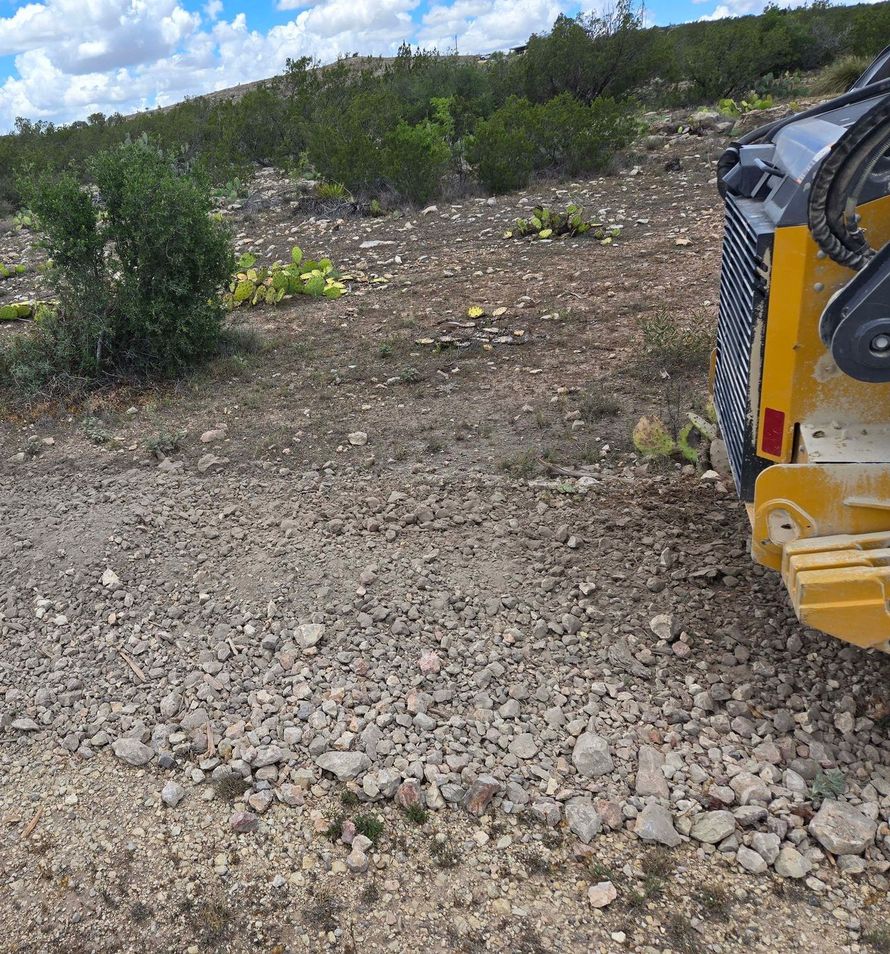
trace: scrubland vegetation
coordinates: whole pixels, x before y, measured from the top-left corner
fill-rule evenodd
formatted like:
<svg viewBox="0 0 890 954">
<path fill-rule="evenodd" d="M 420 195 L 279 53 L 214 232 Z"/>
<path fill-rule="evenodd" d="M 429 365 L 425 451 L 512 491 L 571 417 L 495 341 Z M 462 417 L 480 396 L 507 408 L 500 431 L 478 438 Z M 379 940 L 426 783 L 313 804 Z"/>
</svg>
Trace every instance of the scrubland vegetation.
<svg viewBox="0 0 890 954">
<path fill-rule="evenodd" d="M 330 260 L 310 261 L 295 247 L 288 262 L 257 263 L 252 254 L 235 261 L 230 234 L 213 209 L 213 198 L 238 199 L 258 163 L 316 180 L 315 197 L 321 201 L 356 201 L 356 208 L 375 216 L 398 203 L 420 204 L 470 190 L 501 193 L 524 188 L 536 174 L 580 176 L 609 170 L 616 155 L 640 134 L 642 110 L 717 102 L 728 116 L 806 91 L 805 81 L 828 93 L 846 88 L 890 36 L 890 4 L 832 7 L 822 2 L 790 11 L 772 7 L 760 16 L 644 29 L 642 10 L 623 0 L 606 16 L 559 17 L 549 34 L 531 37 L 525 49 L 481 59 L 402 49 L 392 60 L 344 60 L 324 69 L 306 59 L 289 61 L 285 75 L 255 86 L 238 99 L 214 95 L 131 117 L 95 115 L 65 127 L 19 119 L 14 133 L 0 137 L 0 196 L 18 229 L 37 229 L 49 262 L 45 265 L 53 302 L 15 302 L 3 319 L 35 319 L 30 333 L 15 336 L 0 351 L 0 377 L 20 395 L 67 393 L 91 382 L 176 375 L 219 351 L 225 310 L 244 305 L 275 304 L 294 293 L 335 299 L 345 290 Z M 508 234 L 550 236 L 585 233 L 591 227 L 573 206 L 564 215 L 534 214 Z M 0 280 L 27 267 L 3 265 Z M 593 236 L 606 244 L 612 239 L 597 224 Z"/>
<path fill-rule="evenodd" d="M 531 37 L 523 54 L 496 54 L 485 60 L 402 49 L 392 61 L 344 60 L 322 69 L 306 58 L 290 61 L 284 75 L 252 89 L 239 99 L 195 98 L 172 108 L 129 117 L 96 115 L 64 127 L 20 118 L 14 133 L 0 138 L 0 198 L 12 212 L 22 204 L 15 171 L 25 165 L 89 173 L 89 157 L 122 141 L 147 134 L 186 168 L 200 167 L 222 190 L 235 193 L 253 163 L 270 164 L 316 175 L 359 196 L 426 202 L 450 183 L 477 179 L 486 190 L 500 192 L 523 186 L 537 169 L 575 174 L 603 169 L 633 133 L 636 107 L 678 106 L 747 96 L 793 95 L 800 85 L 800 72 L 819 70 L 847 56 L 846 65 L 827 84 L 843 84 L 864 59 L 877 54 L 890 36 L 890 6 L 883 4 L 833 7 L 819 0 L 808 7 L 788 10 L 771 7 L 763 15 L 644 29 L 641 10 L 624 0 L 606 16 L 559 17 L 548 34 Z"/>
</svg>

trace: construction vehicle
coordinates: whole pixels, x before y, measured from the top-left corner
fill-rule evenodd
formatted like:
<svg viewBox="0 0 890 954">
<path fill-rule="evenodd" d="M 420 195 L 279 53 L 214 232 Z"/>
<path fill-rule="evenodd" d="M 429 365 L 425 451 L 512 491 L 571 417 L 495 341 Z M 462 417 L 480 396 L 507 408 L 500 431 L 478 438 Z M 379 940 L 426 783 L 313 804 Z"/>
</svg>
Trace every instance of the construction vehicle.
<svg viewBox="0 0 890 954">
<path fill-rule="evenodd" d="M 847 92 L 828 102 L 761 127 L 733 142 L 718 162 L 718 183 L 726 205 L 717 340 L 712 366 L 712 394 L 738 495 L 747 507 L 752 527 L 751 555 L 758 563 L 781 572 L 799 620 L 804 624 L 863 647 L 890 649 L 890 154 L 890 46 Z"/>
</svg>

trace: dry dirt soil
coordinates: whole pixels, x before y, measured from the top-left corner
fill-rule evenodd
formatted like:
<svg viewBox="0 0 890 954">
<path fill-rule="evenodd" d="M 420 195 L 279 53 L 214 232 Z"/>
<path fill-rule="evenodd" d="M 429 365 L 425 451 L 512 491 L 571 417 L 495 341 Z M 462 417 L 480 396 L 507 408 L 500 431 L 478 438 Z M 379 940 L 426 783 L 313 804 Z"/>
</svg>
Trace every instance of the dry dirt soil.
<svg viewBox="0 0 890 954">
<path fill-rule="evenodd" d="M 9 409 L 0 437 L 0 951 L 235 951 L 790 952 L 890 951 L 887 923 L 887 661 L 799 628 L 778 581 L 748 561 L 746 519 L 726 480 L 703 480 L 695 468 L 640 460 L 628 437 L 639 415 L 706 406 L 706 358 L 670 374 L 645 342 L 641 324 L 663 314 L 687 327 L 711 329 L 716 311 L 722 217 L 712 171 L 724 140 L 687 135 L 631 157 L 624 173 L 583 182 L 547 183 L 491 203 L 476 197 L 381 219 L 311 216 L 290 206 L 287 184 L 261 174 L 254 197 L 230 213 L 240 249 L 285 259 L 292 245 L 334 259 L 351 289 L 340 301 L 301 300 L 234 314 L 259 340 L 175 386 L 95 394 L 86 407 Z M 818 801 L 808 789 L 821 772 L 840 772 L 852 804 L 875 807 L 875 840 L 847 871 L 806 832 Z M 558 207 L 576 200 L 599 222 L 623 226 L 615 242 L 505 240 L 503 230 L 538 201 Z M 671 849 L 638 838 L 640 749 L 656 749 L 680 843 Z M 804 877 L 743 871 L 736 856 L 759 830 L 801 850 Z M 607 740 L 613 768 L 591 776 L 578 767 L 576 740 L 589 732 Z M 734 810 L 738 828 L 714 844 L 688 836 L 695 815 Z M 316 761 L 325 752 L 368 752 L 367 775 L 333 780 Z M 383 823 L 363 865 L 336 836 L 351 819 L 367 830 L 368 813 Z M 392 779 L 416 781 L 430 809 L 409 811 L 377 795 Z M 584 843 L 563 811 L 573 798 L 596 803 L 601 830 Z M 495 779 L 496 797 L 473 814 L 459 802 L 480 775 Z M 0 258 L 37 260 L 27 234 L 0 237 Z M 111 743 L 125 738 L 152 749 L 143 767 L 114 758 Z M 745 771 L 767 790 L 744 805 L 730 784 Z M 591 906 L 589 888 L 608 880 L 618 896 L 602 910 Z M 307 622 L 325 627 L 317 645 L 292 636 Z M 162 803 L 161 788 L 172 780 L 185 794 L 174 808 Z M 219 781 L 229 763 L 246 784 L 233 792 Z M 252 832 L 233 831 L 234 810 L 250 810 Z M 35 288 L 31 275 L 5 283 L 8 296 Z M 673 618 L 668 636 L 649 625 L 658 613 Z M 263 768 L 256 755 L 280 747 Z"/>
</svg>

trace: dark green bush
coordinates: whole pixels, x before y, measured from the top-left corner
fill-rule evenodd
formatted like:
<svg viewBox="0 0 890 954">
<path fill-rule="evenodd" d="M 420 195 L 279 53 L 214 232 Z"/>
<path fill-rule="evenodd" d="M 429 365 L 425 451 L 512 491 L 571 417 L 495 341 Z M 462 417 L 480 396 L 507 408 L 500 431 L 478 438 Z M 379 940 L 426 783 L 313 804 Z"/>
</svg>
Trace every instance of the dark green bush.
<svg viewBox="0 0 890 954">
<path fill-rule="evenodd" d="M 364 95 L 354 95 L 342 111 L 318 117 L 318 122 L 310 128 L 308 142 L 308 156 L 315 169 L 327 180 L 341 183 L 358 197 L 377 190 L 385 178 L 386 160 L 384 149 L 385 138 L 397 127 L 401 117 L 398 100 L 387 89 L 369 90 Z"/>
<path fill-rule="evenodd" d="M 451 151 L 440 127 L 426 120 L 412 127 L 403 121 L 385 139 L 385 166 L 389 180 L 396 192 L 417 204 L 423 204 L 438 191 L 440 181 L 451 155 Z"/>
<path fill-rule="evenodd" d="M 603 170 L 615 154 L 632 140 L 638 130 L 638 125 L 628 104 L 601 97 L 587 105 L 568 93 L 562 93 L 543 104 L 534 104 L 524 99 L 512 98 L 486 121 L 478 123 L 470 158 L 477 164 L 480 181 L 491 191 L 497 193 L 524 187 L 528 182 L 532 171 L 548 169 L 571 174 Z"/>
<path fill-rule="evenodd" d="M 18 387 L 32 392 L 70 381 L 173 375 L 215 353 L 224 316 L 218 292 L 231 273 L 234 264 L 229 235 L 224 227 L 210 217 L 210 188 L 204 179 L 177 171 L 163 153 L 140 140 L 97 155 L 88 166 L 97 192 L 96 200 L 69 174 L 40 176 L 25 183 L 22 189 L 41 224 L 44 245 L 54 264 L 48 274 L 58 298 L 58 308 L 35 323 L 29 334 L 16 337 L 2 357 L 6 372 Z"/>
<path fill-rule="evenodd" d="M 599 171 L 606 167 L 616 151 L 626 146 L 638 132 L 638 125 L 627 105 L 604 96 L 586 105 L 566 92 L 543 104 L 533 107 L 529 116 L 531 123 L 531 133 L 537 149 L 536 168 L 541 169 L 551 167 L 573 175 L 583 172 Z"/>
<path fill-rule="evenodd" d="M 490 118 L 477 124 L 469 154 L 470 161 L 475 164 L 480 181 L 491 192 L 497 194 L 511 191 L 525 187 L 535 166 L 536 147 L 532 136 L 532 106 L 527 100 L 511 97 L 503 107 L 495 112 Z"/>
</svg>

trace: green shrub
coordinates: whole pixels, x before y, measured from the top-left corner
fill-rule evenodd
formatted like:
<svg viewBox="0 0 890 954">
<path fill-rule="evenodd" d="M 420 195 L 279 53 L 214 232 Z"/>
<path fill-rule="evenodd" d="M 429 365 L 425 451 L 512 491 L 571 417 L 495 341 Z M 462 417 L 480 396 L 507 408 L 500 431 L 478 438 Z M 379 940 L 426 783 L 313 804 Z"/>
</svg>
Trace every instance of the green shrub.
<svg viewBox="0 0 890 954">
<path fill-rule="evenodd" d="M 846 55 L 823 69 L 813 85 L 813 92 L 818 95 L 834 95 L 842 93 L 849 89 L 870 64 L 871 58 L 866 56 Z"/>
<path fill-rule="evenodd" d="M 23 190 L 40 222 L 44 244 L 54 264 L 47 274 L 59 300 L 54 312 L 39 319 L 29 334 L 17 337 L 2 358 L 15 384 L 26 390 L 38 390 L 67 379 L 83 381 L 111 378 L 173 375 L 213 354 L 219 338 L 224 309 L 217 293 L 232 273 L 233 258 L 226 228 L 210 217 L 211 200 L 208 182 L 177 171 L 160 150 L 140 141 L 98 154 L 89 165 L 97 191 L 98 202 L 70 174 L 39 176 L 24 183 Z"/>
<path fill-rule="evenodd" d="M 599 98 L 588 104 L 565 92 L 542 104 L 535 104 L 523 99 L 512 98 L 489 118 L 477 125 L 470 157 L 477 164 L 480 181 L 492 192 L 503 192 L 525 187 L 533 170 L 551 169 L 572 175 L 605 169 L 616 152 L 631 142 L 639 130 L 630 105 L 607 98 Z"/>
<path fill-rule="evenodd" d="M 385 167 L 387 176 L 396 192 L 416 204 L 423 204 L 438 191 L 439 183 L 451 156 L 451 151 L 438 124 L 427 121 L 412 126 L 403 121 L 385 139 Z"/>
<path fill-rule="evenodd" d="M 475 130 L 469 152 L 469 158 L 477 167 L 477 173 L 482 184 L 492 193 L 497 194 L 525 188 L 535 167 L 536 146 L 531 134 L 532 122 L 532 106 L 527 100 L 511 97 L 506 104 L 489 118 L 478 123 Z"/>
<path fill-rule="evenodd" d="M 567 93 L 563 93 L 543 104 L 533 107 L 530 115 L 531 133 L 537 149 L 536 168 L 552 167 L 573 175 L 601 170 L 606 167 L 616 151 L 626 146 L 638 132 L 638 125 L 628 105 L 609 98 L 599 98 L 587 105 Z"/>
<path fill-rule="evenodd" d="M 345 108 L 319 115 L 308 131 L 308 157 L 314 167 L 326 180 L 341 183 L 356 196 L 375 190 L 385 178 L 386 165 L 384 151 L 384 139 L 397 126 L 400 119 L 400 104 L 394 95 L 385 88 L 357 95 L 353 92 Z"/>
</svg>

